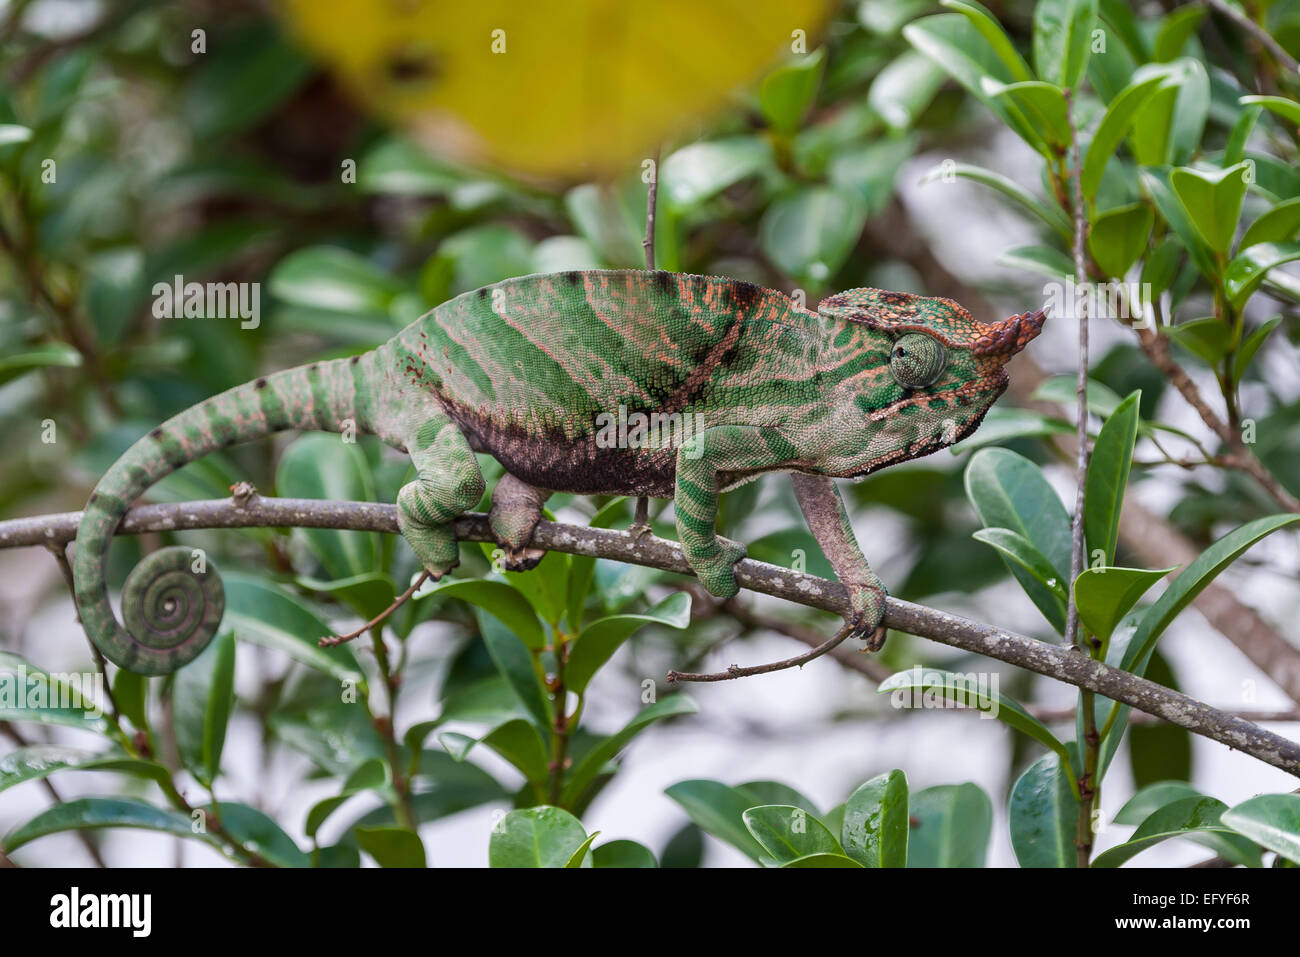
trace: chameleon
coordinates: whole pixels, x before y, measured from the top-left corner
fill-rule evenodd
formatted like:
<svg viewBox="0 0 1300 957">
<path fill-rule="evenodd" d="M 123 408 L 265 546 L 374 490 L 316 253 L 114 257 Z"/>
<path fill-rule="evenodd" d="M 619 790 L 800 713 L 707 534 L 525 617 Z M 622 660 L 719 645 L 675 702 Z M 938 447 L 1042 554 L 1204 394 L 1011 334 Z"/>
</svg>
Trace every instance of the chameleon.
<svg viewBox="0 0 1300 957">
<path fill-rule="evenodd" d="M 75 601 L 84 628 L 103 654 L 123 668 L 145 674 L 169 674 L 198 655 L 219 629 L 225 598 L 218 570 L 179 545 L 157 550 L 134 567 L 121 593 L 123 623 L 114 618 L 105 573 L 110 540 L 129 507 L 151 484 L 213 450 L 288 429 L 369 433 L 410 456 L 416 475 L 397 494 L 398 529 L 435 581 L 459 564 L 453 521 L 479 503 L 486 487 L 475 453 L 488 453 L 505 468 L 492 496 L 488 521 L 511 569 L 529 569 L 544 553 L 528 545 L 547 498 L 555 492 L 673 498 L 676 529 L 685 558 L 705 589 L 722 599 L 738 593 L 734 564 L 747 554 L 744 545 L 716 534 L 719 494 L 766 473 L 790 473 L 800 509 L 850 600 L 840 633 L 882 647 L 886 589 L 861 552 L 834 479 L 857 477 L 949 447 L 974 431 L 1009 383 L 1005 364 L 1041 331 L 1046 314 L 1040 310 L 985 325 L 953 300 L 862 287 L 831 295 L 811 311 L 782 292 L 735 279 L 659 271 L 593 269 L 513 278 L 448 299 L 371 352 L 271 373 L 183 410 L 132 445 L 97 483 L 78 527 L 74 563 Z M 646 440 L 634 426 L 656 416 L 672 425 Z"/>
</svg>

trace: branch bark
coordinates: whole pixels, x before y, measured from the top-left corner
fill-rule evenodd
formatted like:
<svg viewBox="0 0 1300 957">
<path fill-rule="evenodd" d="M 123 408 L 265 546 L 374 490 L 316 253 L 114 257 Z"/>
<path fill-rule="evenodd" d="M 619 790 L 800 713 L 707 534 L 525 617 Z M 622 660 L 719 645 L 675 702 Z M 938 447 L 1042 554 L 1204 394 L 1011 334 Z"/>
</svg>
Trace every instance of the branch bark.
<svg viewBox="0 0 1300 957">
<path fill-rule="evenodd" d="M 884 619 L 888 627 L 1012 664 L 1094 692 L 1175 724 L 1300 777 L 1300 744 L 1168 688 L 1091 659 L 1072 648 L 1054 645 L 935 609 L 889 597 Z M 209 528 L 278 527 L 314 527 L 397 533 L 397 507 L 384 504 L 252 497 L 243 503 L 230 499 L 141 506 L 127 512 L 118 534 Z M 541 521 L 529 544 L 544 549 L 625 562 L 688 575 L 692 574 L 678 544 L 654 536 Z M 841 584 L 747 558 L 736 565 L 736 578 L 741 587 L 843 616 L 850 611 L 847 594 Z M 82 513 L 74 512 L 0 522 L 0 548 L 43 545 L 73 541 Z M 494 541 L 486 515 L 472 512 L 455 521 L 455 534 L 460 541 Z"/>
</svg>

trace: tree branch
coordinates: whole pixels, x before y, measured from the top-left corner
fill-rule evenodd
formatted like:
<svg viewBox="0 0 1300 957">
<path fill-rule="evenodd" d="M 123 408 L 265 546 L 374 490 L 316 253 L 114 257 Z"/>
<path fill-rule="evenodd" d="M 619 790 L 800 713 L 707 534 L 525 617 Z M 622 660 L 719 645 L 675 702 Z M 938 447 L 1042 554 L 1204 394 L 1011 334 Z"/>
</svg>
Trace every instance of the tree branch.
<svg viewBox="0 0 1300 957">
<path fill-rule="evenodd" d="M 1006 630 L 890 597 L 883 620 L 888 627 L 1012 664 L 1091 691 L 1156 716 L 1300 777 L 1300 744 L 1155 683 L 1091 659 L 1071 648 L 1049 644 Z M 397 507 L 383 504 L 252 497 L 242 504 L 230 499 L 141 506 L 127 513 L 118 531 L 123 534 L 207 528 L 280 527 L 314 527 L 397 533 Z M 692 574 L 679 545 L 648 534 L 637 537 L 625 531 L 591 528 L 541 521 L 529 544 L 543 549 L 631 563 L 687 575 Z M 838 583 L 746 558 L 736 565 L 736 578 L 741 587 L 844 616 L 851 611 L 845 589 Z M 42 545 L 73 540 L 83 513 L 73 512 L 0 522 L 0 548 Z M 494 541 L 486 515 L 472 512 L 455 521 L 455 536 L 462 541 Z"/>
</svg>

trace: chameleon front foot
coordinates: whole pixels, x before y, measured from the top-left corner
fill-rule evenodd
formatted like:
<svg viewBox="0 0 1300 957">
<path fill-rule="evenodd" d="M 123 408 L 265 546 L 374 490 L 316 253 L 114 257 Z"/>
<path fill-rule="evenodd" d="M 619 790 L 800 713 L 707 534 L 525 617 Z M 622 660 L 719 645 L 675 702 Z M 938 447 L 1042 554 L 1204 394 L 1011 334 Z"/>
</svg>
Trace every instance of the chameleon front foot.
<svg viewBox="0 0 1300 957">
<path fill-rule="evenodd" d="M 883 585 L 878 580 L 874 583 L 860 584 L 850 584 L 848 588 L 852 613 L 846 617 L 843 625 L 836 637 L 843 640 L 858 639 L 865 641 L 864 652 L 877 652 L 884 646 L 888 630 L 883 621 L 887 593 Z"/>
<path fill-rule="evenodd" d="M 735 576 L 734 565 L 746 556 L 746 548 L 743 544 L 719 537 L 715 548 L 703 555 L 693 555 L 688 552 L 686 558 L 703 586 L 714 596 L 725 599 L 734 597 L 740 591 Z"/>
</svg>

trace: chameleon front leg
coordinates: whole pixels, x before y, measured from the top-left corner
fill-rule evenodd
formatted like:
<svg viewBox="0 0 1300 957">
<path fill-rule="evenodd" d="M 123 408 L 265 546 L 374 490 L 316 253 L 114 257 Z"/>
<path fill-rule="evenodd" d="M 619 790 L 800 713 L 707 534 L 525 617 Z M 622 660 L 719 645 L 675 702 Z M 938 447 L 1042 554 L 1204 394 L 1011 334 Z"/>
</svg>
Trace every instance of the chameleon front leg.
<svg viewBox="0 0 1300 957">
<path fill-rule="evenodd" d="M 417 479 L 402 487 L 397 498 L 399 529 L 424 567 L 437 579 L 443 576 L 459 563 L 458 547 L 453 532 L 452 521 L 479 503 L 485 488 L 485 481 L 468 441 L 451 420 L 439 413 L 425 420 L 405 443 L 417 472 Z"/>
<path fill-rule="evenodd" d="M 741 473 L 773 469 L 794 455 L 795 449 L 775 429 L 750 426 L 726 425 L 707 429 L 697 434 L 677 452 L 674 504 L 678 534 L 686 559 L 705 588 L 716 597 L 729 598 L 738 593 L 733 566 L 747 554 L 743 544 L 721 538 L 715 533 L 721 473 Z"/>
<path fill-rule="evenodd" d="M 865 639 L 868 651 L 877 651 L 883 646 L 887 630 L 882 621 L 887 593 L 883 584 L 869 566 L 857 542 L 841 497 L 832 478 L 793 472 L 791 476 L 798 502 L 811 530 L 840 581 L 848 589 L 852 612 L 846 619 L 841 636 Z"/>
<path fill-rule="evenodd" d="M 525 547 L 541 517 L 544 503 L 551 493 L 528 484 L 507 472 L 498 482 L 493 491 L 489 520 L 494 536 L 505 552 L 504 565 L 511 571 L 524 571 L 535 567 L 546 554 L 545 550 Z"/>
</svg>

